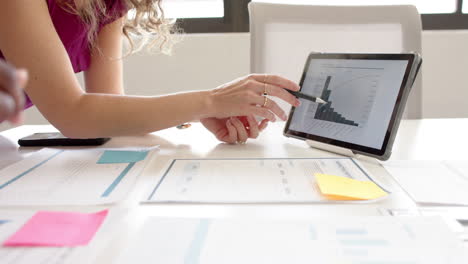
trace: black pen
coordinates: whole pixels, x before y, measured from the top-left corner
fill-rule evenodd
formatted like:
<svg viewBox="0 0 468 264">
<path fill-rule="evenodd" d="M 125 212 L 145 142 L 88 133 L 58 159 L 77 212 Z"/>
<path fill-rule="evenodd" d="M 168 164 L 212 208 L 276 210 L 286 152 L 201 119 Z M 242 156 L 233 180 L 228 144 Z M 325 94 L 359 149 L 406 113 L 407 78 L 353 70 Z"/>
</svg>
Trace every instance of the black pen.
<svg viewBox="0 0 468 264">
<path fill-rule="evenodd" d="M 326 104 L 327 102 L 321 98 L 308 95 L 305 94 L 300 92 L 289 90 L 286 89 L 286 91 L 298 98 L 302 98 L 307 100 L 321 104 Z"/>
</svg>

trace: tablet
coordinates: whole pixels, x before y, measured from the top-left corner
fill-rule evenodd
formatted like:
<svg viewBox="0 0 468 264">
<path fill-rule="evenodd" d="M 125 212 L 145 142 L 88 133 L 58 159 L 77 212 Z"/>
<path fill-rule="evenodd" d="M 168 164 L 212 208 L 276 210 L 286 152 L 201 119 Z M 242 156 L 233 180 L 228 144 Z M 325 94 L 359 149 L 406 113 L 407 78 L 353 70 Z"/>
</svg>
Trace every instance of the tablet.
<svg viewBox="0 0 468 264">
<path fill-rule="evenodd" d="M 311 53 L 307 59 L 300 83 L 302 93 L 322 98 L 326 103 L 321 104 L 301 99 L 301 106 L 292 108 L 284 130 L 284 135 L 290 137 L 318 142 L 322 145 L 351 150 L 355 154 L 361 154 L 385 160 L 390 157 L 394 138 L 402 116 L 409 93 L 417 74 L 422 61 L 421 57 L 417 53 L 394 54 L 363 54 Z"/>
</svg>

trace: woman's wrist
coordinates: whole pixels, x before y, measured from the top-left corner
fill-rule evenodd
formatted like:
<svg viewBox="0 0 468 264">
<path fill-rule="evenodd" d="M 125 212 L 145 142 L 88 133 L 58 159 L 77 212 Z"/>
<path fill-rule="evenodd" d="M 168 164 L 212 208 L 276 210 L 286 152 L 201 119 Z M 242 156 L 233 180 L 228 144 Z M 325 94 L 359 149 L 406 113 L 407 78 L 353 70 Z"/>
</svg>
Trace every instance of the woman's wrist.
<svg viewBox="0 0 468 264">
<path fill-rule="evenodd" d="M 215 105 L 215 101 L 214 94 L 212 90 L 209 90 L 205 91 L 201 91 L 200 93 L 201 103 L 202 109 L 201 107 L 201 112 L 197 120 L 200 120 L 206 118 L 215 116 L 217 112 Z"/>
</svg>

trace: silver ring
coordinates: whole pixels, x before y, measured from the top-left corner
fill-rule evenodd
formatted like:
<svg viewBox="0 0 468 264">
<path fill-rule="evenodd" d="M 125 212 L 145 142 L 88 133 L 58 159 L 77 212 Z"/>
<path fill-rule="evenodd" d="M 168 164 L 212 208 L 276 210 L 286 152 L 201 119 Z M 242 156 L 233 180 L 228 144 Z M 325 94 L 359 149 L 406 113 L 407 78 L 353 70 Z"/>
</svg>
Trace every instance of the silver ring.
<svg viewBox="0 0 468 264">
<path fill-rule="evenodd" d="M 262 107 L 266 107 L 266 106 L 268 102 L 268 97 L 266 96 L 264 96 L 264 102 L 262 106 Z"/>
</svg>

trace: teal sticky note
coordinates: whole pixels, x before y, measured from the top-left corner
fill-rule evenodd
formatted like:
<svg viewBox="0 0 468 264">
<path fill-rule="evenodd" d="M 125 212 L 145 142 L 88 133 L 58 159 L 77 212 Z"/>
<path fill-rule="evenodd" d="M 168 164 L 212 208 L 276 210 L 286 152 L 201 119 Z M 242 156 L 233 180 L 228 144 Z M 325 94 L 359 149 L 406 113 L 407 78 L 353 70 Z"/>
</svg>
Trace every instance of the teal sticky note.
<svg viewBox="0 0 468 264">
<path fill-rule="evenodd" d="M 121 163 L 128 163 L 137 162 L 145 159 L 148 153 L 148 151 L 130 151 L 110 150 L 106 150 L 101 156 L 97 163 L 100 164 Z"/>
</svg>

